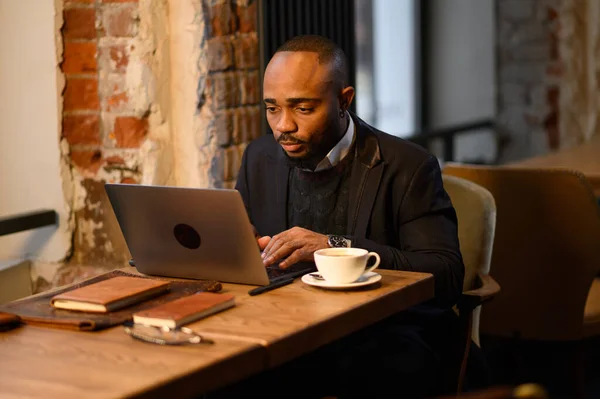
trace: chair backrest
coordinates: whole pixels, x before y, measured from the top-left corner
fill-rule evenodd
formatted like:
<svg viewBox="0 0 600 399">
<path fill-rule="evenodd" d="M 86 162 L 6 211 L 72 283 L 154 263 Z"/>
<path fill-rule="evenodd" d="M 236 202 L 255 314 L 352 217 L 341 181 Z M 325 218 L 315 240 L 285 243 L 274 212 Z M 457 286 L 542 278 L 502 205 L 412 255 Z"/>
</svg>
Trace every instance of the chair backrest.
<svg viewBox="0 0 600 399">
<path fill-rule="evenodd" d="M 485 188 L 468 180 L 456 176 L 444 175 L 443 180 L 444 187 L 450 197 L 457 214 L 458 222 L 458 233 L 461 253 L 465 267 L 465 277 L 463 287 L 463 291 L 474 289 L 477 275 L 481 273 L 485 275 L 489 273 L 494 239 L 496 220 L 496 206 L 492 194 Z M 473 312 L 471 336 L 474 342 L 479 346 L 479 324 L 481 307 L 477 307 Z"/>
<path fill-rule="evenodd" d="M 497 219 L 490 274 L 502 286 L 502 291 L 491 301 L 483 305 L 480 327 L 482 333 L 491 335 L 543 340 L 577 340 L 582 338 L 584 309 L 588 292 L 593 279 L 600 269 L 600 212 L 590 186 L 581 173 L 565 170 L 541 170 L 495 166 L 465 165 L 449 163 L 444 166 L 443 174 L 463 177 L 487 188 L 493 194 L 497 208 Z"/>
</svg>

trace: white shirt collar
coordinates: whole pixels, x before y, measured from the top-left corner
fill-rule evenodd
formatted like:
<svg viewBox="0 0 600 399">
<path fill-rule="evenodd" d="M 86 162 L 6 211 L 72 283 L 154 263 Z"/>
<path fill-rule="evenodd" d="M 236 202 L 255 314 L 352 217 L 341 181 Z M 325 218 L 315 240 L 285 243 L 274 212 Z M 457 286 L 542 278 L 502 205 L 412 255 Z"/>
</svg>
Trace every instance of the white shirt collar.
<svg viewBox="0 0 600 399">
<path fill-rule="evenodd" d="M 348 153 L 351 147 L 354 140 L 355 132 L 355 128 L 353 120 L 351 116 L 346 112 L 349 119 L 349 123 L 346 131 L 344 135 L 334 147 L 330 151 L 323 160 L 319 162 L 319 163 L 315 169 L 315 172 L 323 170 L 328 169 L 337 165 Z"/>
</svg>

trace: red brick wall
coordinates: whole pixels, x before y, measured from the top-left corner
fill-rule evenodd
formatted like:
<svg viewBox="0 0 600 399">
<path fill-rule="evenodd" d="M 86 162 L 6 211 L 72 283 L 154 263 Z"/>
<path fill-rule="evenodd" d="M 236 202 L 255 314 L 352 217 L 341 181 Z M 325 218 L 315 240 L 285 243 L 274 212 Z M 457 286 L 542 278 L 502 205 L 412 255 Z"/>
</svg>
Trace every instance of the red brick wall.
<svg viewBox="0 0 600 399">
<path fill-rule="evenodd" d="M 61 66 L 65 79 L 63 110 L 62 138 L 68 143 L 68 156 L 72 170 L 75 197 L 73 206 L 75 228 L 73 261 L 80 263 L 120 263 L 128 256 L 124 244 L 119 238 L 114 225 L 106 223 L 110 210 L 106 201 L 103 187 L 104 181 L 119 182 L 138 182 L 141 175 L 136 155 L 148 131 L 148 122 L 145 116 L 135 114 L 128 104 L 125 82 L 128 59 L 138 27 L 138 0 L 65 0 L 63 12 L 63 61 Z"/>
<path fill-rule="evenodd" d="M 213 3 L 208 9 L 209 27 L 208 49 L 209 53 L 209 72 L 205 95 L 208 100 L 206 105 L 213 107 L 215 118 L 213 129 L 216 135 L 219 148 L 213 164 L 212 173 L 217 186 L 230 188 L 234 185 L 245 145 L 260 134 L 260 91 L 258 47 L 256 22 L 257 18 L 257 1 L 227 0 Z"/>
<path fill-rule="evenodd" d="M 127 95 L 124 90 L 125 70 L 128 60 L 127 55 L 137 28 L 136 12 L 138 5 L 136 0 L 69 0 L 65 2 L 63 31 L 64 48 L 62 68 L 66 82 L 64 93 L 63 126 L 63 136 L 69 144 L 72 166 L 83 175 L 92 178 L 103 166 L 125 165 L 117 150 L 139 148 L 147 132 L 148 124 L 145 118 L 134 115 L 127 105 Z M 124 179 L 135 179 L 138 171 L 131 171 Z"/>
<path fill-rule="evenodd" d="M 138 43 L 138 30 L 152 23 L 147 20 L 140 26 L 140 5 L 137 0 L 64 0 L 62 36 L 64 47 L 62 68 L 65 78 L 62 139 L 69 149 L 65 153 L 71 166 L 73 190 L 74 251 L 68 268 L 59 272 L 70 279 L 87 269 L 81 265 L 100 267 L 108 265 L 121 265 L 128 259 L 129 254 L 106 198 L 103 186 L 105 182 L 141 183 L 144 152 L 140 150 L 152 128 L 149 123 L 150 108 L 140 111 L 135 98 L 129 99 L 126 84 L 132 85 L 127 78 L 134 61 L 131 52 Z M 198 98 L 198 108 L 208 107 L 210 118 L 207 134 L 216 137 L 217 148 L 211 159 L 211 180 L 218 187 L 230 187 L 234 185 L 242 153 L 247 143 L 260 134 L 260 101 L 258 49 L 256 29 L 257 1 L 241 0 L 181 0 L 202 4 L 203 17 L 207 26 L 207 73 L 205 85 L 197 85 L 205 88 Z M 161 165 L 168 168 L 173 165 Z"/>
</svg>

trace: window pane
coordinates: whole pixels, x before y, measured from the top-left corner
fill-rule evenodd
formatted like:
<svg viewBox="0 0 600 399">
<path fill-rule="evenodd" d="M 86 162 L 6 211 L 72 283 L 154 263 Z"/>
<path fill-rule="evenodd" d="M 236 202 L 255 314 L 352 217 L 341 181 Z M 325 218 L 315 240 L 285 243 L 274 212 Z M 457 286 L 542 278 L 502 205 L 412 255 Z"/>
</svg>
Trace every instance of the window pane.
<svg viewBox="0 0 600 399">
<path fill-rule="evenodd" d="M 356 0 L 357 63 L 356 90 L 357 112 L 360 117 L 377 128 L 394 135 L 405 136 L 414 134 L 417 129 L 417 79 L 416 75 L 417 37 L 416 5 L 415 0 Z"/>
</svg>

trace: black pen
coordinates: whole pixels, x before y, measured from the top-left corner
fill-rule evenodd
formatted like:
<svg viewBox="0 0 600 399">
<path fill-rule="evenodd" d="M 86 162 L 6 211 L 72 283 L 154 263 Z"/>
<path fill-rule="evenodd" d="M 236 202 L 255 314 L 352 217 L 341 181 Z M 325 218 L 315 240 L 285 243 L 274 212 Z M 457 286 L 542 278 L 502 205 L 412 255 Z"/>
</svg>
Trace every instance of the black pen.
<svg viewBox="0 0 600 399">
<path fill-rule="evenodd" d="M 295 277 L 291 277 L 291 278 L 286 279 L 267 285 L 258 287 L 253 289 L 248 292 L 248 294 L 252 296 L 260 294 L 280 287 L 291 283 L 294 281 Z"/>
</svg>

